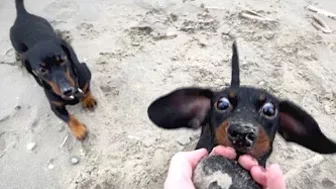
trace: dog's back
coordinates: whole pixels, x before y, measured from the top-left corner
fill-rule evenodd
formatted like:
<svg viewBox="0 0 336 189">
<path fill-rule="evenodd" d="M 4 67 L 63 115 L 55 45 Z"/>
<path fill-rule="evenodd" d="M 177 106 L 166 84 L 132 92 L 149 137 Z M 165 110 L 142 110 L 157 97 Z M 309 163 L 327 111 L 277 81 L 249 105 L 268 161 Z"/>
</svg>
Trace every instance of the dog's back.
<svg viewBox="0 0 336 189">
<path fill-rule="evenodd" d="M 13 25 L 10 30 L 10 37 L 14 47 L 17 51 L 22 52 L 26 51 L 40 41 L 49 40 L 56 37 L 53 29 L 49 22 L 45 19 L 41 17 L 28 13 L 24 6 L 24 0 L 15 0 L 17 15 L 16 19 Z"/>
</svg>

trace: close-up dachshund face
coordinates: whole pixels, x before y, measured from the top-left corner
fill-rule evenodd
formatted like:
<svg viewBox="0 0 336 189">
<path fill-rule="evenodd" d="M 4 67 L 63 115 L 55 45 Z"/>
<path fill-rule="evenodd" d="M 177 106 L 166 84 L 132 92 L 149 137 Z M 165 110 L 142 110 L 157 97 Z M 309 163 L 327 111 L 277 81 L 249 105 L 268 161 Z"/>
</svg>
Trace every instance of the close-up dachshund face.
<svg viewBox="0 0 336 189">
<path fill-rule="evenodd" d="M 51 87 L 54 92 L 60 96 L 65 97 L 69 97 L 74 94 L 75 84 L 74 75 L 72 71 L 72 69 L 67 57 L 63 55 L 59 56 L 57 56 L 49 58 L 48 58 L 43 62 L 40 63 L 39 68 L 33 70 L 34 74 L 35 74 L 44 81 L 48 83 Z"/>
<path fill-rule="evenodd" d="M 208 88 L 203 88 L 193 87 L 176 89 L 170 93 L 160 97 L 153 101 L 149 106 L 147 112 L 151 121 L 158 126 L 165 129 L 188 128 L 193 129 L 202 128 L 201 138 L 199 142 L 200 146 L 211 150 L 213 144 L 220 144 L 233 147 L 238 153 L 245 154 L 250 154 L 257 158 L 261 159 L 268 156 L 272 151 L 272 146 L 276 132 L 289 142 L 294 142 L 316 152 L 326 154 L 336 152 L 336 144 L 324 135 L 315 119 L 299 106 L 288 100 L 282 100 L 277 98 L 263 89 L 250 86 L 240 86 L 238 52 L 235 42 L 233 45 L 231 85 L 219 91 L 214 91 Z M 210 134 L 203 134 L 203 128 L 210 127 Z M 202 140 L 211 141 L 210 143 Z"/>
<path fill-rule="evenodd" d="M 148 113 L 152 121 L 162 128 L 173 129 L 183 127 L 196 129 L 203 126 L 210 126 L 214 133 L 214 139 L 216 143 L 235 148 L 238 153 L 247 153 L 252 155 L 257 158 L 264 156 L 271 151 L 272 143 L 280 122 L 280 118 L 279 101 L 272 95 L 261 89 L 243 86 L 237 88 L 232 87 L 216 92 L 208 89 L 196 88 L 185 88 L 179 89 L 153 102 L 148 109 Z"/>
<path fill-rule="evenodd" d="M 47 84 L 51 89 L 54 93 L 60 96 L 64 99 L 72 100 L 73 96 L 77 91 L 77 78 L 70 59 L 66 52 L 62 48 L 57 48 L 60 50 L 55 52 L 56 47 L 54 46 L 50 54 L 47 47 L 39 56 L 28 54 L 26 58 L 26 64 L 30 69 L 32 74 L 36 77 L 43 83 Z M 34 58 L 39 57 L 39 59 Z"/>
<path fill-rule="evenodd" d="M 212 102 L 212 108 L 210 118 L 211 125 L 214 127 L 216 140 L 220 144 L 234 147 L 239 152 L 253 154 L 256 158 L 264 155 L 269 151 L 276 132 L 279 119 L 278 102 L 275 97 L 262 90 L 248 87 L 241 87 L 239 88 L 229 88 L 221 92 L 215 93 Z"/>
</svg>

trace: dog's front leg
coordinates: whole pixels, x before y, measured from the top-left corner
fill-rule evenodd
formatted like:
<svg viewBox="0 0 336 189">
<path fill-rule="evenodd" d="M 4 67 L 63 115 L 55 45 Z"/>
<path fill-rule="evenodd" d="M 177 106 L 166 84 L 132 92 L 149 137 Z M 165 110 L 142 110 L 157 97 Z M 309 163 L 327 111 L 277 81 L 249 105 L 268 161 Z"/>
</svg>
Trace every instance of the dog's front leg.
<svg viewBox="0 0 336 189">
<path fill-rule="evenodd" d="M 84 93 L 83 98 L 82 96 L 81 102 L 84 108 L 88 110 L 94 110 L 97 105 L 97 101 L 95 97 L 92 94 L 90 88 L 91 75 L 90 71 L 86 68 L 87 69 L 86 72 L 85 72 L 82 67 L 81 73 L 80 71 L 81 77 L 85 82 L 84 87 L 83 85 L 82 89 Z M 86 65 L 83 64 L 81 65 L 86 67 Z"/>
<path fill-rule="evenodd" d="M 97 106 L 97 102 L 95 98 L 92 94 L 90 90 L 90 88 L 87 88 L 84 93 L 84 95 L 82 99 L 81 98 L 81 102 L 84 108 L 90 110 L 95 110 L 93 109 Z"/>
<path fill-rule="evenodd" d="M 71 131 L 73 136 L 74 136 L 79 140 L 84 140 L 87 135 L 88 132 L 86 127 L 84 124 L 77 120 L 75 116 L 74 115 L 70 115 L 66 109 L 64 104 L 59 102 L 51 102 L 51 108 L 52 110 L 56 115 L 58 117 L 62 120 L 67 123 L 68 126 Z"/>
</svg>

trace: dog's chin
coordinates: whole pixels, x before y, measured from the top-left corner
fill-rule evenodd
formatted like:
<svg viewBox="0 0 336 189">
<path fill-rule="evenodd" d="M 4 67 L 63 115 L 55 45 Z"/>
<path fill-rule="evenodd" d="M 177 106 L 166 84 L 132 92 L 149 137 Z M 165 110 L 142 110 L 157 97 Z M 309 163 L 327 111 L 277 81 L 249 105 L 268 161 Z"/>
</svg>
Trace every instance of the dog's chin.
<svg viewBox="0 0 336 189">
<path fill-rule="evenodd" d="M 79 88 L 78 88 L 75 93 L 69 96 L 63 96 L 65 95 L 61 96 L 62 98 L 63 99 L 68 101 L 77 99 L 81 99 L 82 98 L 84 94 L 82 90 Z"/>
<path fill-rule="evenodd" d="M 73 100 L 75 99 L 75 96 L 73 95 L 69 95 L 71 96 L 61 96 L 63 100 L 68 100 L 66 101 Z"/>
<path fill-rule="evenodd" d="M 253 148 L 251 147 L 239 147 L 233 146 L 233 147 L 236 151 L 238 154 L 250 154 L 251 153 Z"/>
<path fill-rule="evenodd" d="M 233 147 L 238 154 L 248 154 L 252 153 L 254 146 L 255 145 L 247 146 L 241 145 L 238 143 L 233 144 L 231 141 L 231 147 Z"/>
</svg>

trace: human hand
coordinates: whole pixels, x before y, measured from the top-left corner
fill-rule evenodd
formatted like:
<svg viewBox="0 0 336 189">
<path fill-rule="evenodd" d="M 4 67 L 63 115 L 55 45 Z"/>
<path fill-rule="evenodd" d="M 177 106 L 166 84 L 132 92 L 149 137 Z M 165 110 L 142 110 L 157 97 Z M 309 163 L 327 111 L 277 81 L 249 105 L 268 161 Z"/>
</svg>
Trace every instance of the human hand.
<svg viewBox="0 0 336 189">
<path fill-rule="evenodd" d="M 207 151 L 203 149 L 187 152 L 180 152 L 174 155 L 171 160 L 167 178 L 164 185 L 164 189 L 195 189 L 192 181 L 192 177 L 193 171 L 202 158 L 208 155 Z M 264 189 L 286 189 L 285 184 L 285 180 L 282 172 L 278 164 L 274 164 L 266 169 L 258 165 L 258 161 L 249 155 L 244 155 L 239 157 L 238 161 L 240 165 L 251 173 L 253 179 L 264 187 Z M 237 155 L 234 149 L 230 147 L 218 146 L 213 149 L 210 155 L 220 155 L 225 157 L 229 159 L 235 159 Z"/>
<path fill-rule="evenodd" d="M 167 177 L 164 185 L 164 189 L 195 189 L 194 185 L 192 181 L 192 177 L 193 171 L 196 167 L 200 160 L 204 157 L 208 155 L 208 153 L 206 149 L 201 149 L 197 150 L 188 152 L 179 152 L 174 155 L 171 160 L 169 168 Z"/>
<path fill-rule="evenodd" d="M 238 161 L 241 166 L 245 169 L 249 171 L 250 171 L 252 178 L 258 183 L 263 186 L 264 189 L 286 189 L 284 176 L 280 167 L 278 164 L 273 164 L 271 165 L 266 169 L 258 165 L 258 163 L 256 159 L 249 155 L 243 155 L 239 157 Z M 210 155 L 220 155 L 226 157 L 230 159 L 234 159 L 236 156 L 236 154 L 232 147 L 216 146 L 213 150 Z"/>
<path fill-rule="evenodd" d="M 164 185 L 164 189 L 195 189 L 192 179 L 193 172 L 197 165 L 203 157 L 207 156 L 208 154 L 207 150 L 205 149 L 201 149 L 197 150 L 188 152 L 179 152 L 172 157 L 169 168 L 167 177 Z M 234 159 L 236 156 L 236 154 L 233 148 L 215 148 L 219 150 L 220 155 L 230 159 Z"/>
</svg>

